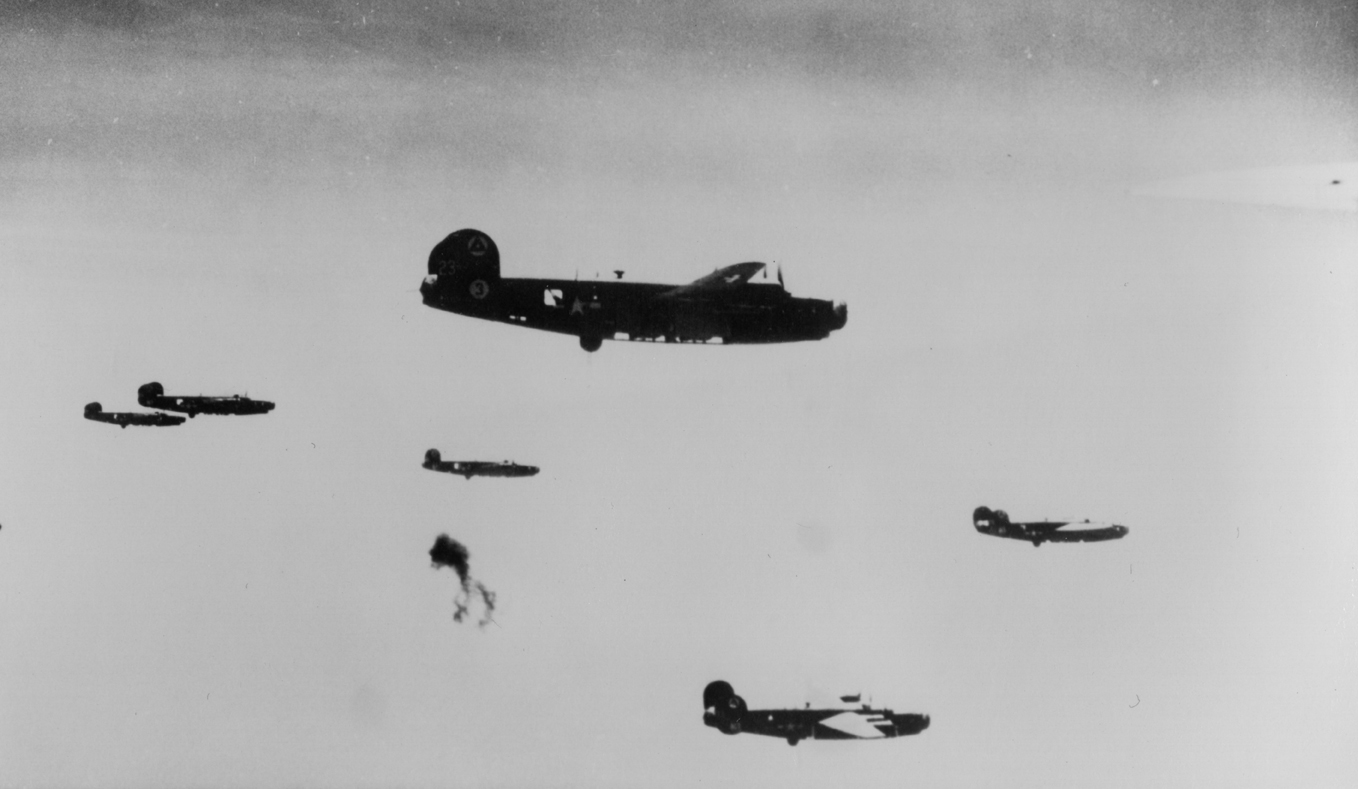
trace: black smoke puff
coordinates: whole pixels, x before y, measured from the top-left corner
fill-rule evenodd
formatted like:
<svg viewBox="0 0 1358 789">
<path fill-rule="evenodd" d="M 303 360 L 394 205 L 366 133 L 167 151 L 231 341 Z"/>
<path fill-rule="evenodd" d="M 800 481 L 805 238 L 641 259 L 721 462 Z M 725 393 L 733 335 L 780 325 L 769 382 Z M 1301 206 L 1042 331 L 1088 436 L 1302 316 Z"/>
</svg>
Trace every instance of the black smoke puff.
<svg viewBox="0 0 1358 789">
<path fill-rule="evenodd" d="M 436 568 L 443 566 L 452 568 L 457 574 L 461 583 L 466 584 L 469 574 L 469 550 L 460 543 L 444 534 L 440 534 L 429 552 L 433 564 Z"/>
</svg>

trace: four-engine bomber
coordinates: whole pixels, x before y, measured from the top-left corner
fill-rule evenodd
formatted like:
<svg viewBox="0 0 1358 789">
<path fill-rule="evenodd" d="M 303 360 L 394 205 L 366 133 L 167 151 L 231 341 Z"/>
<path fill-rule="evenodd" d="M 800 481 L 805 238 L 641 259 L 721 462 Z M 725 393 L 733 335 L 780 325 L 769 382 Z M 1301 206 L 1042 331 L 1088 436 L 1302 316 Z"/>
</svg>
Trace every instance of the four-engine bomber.
<svg viewBox="0 0 1358 789">
<path fill-rule="evenodd" d="M 157 382 L 150 382 L 138 388 L 138 401 L 142 406 L 186 413 L 191 418 L 201 413 L 217 415 L 241 415 L 264 414 L 276 408 L 273 402 L 252 399 L 241 395 L 217 396 L 166 396 L 162 385 Z"/>
<path fill-rule="evenodd" d="M 1086 520 L 1080 521 L 1061 521 L 1011 522 L 1006 512 L 1002 510 L 993 510 L 981 505 L 973 511 L 974 528 L 980 533 L 994 536 L 1029 541 L 1037 548 L 1044 542 L 1090 542 L 1120 539 L 1128 533 L 1127 526 Z"/>
<path fill-rule="evenodd" d="M 744 700 L 736 694 L 730 683 L 719 680 L 708 684 L 704 691 L 704 724 L 731 735 L 745 732 L 783 738 L 795 746 L 801 739 L 881 739 L 918 734 L 930 726 L 930 715 L 917 713 L 895 713 L 889 709 L 874 709 L 868 704 L 852 707 L 811 709 L 809 703 L 805 708 L 749 710 Z M 840 697 L 846 705 L 860 701 L 860 695 Z"/>
<path fill-rule="evenodd" d="M 115 424 L 125 429 L 128 425 L 141 426 L 175 426 L 185 422 L 186 418 L 158 412 L 149 413 L 127 412 L 104 412 L 99 402 L 91 402 L 84 407 L 84 418 L 89 420 Z"/>
<path fill-rule="evenodd" d="M 501 462 L 481 461 L 443 461 L 438 449 L 429 449 L 426 453 L 422 466 L 427 469 L 442 472 L 462 475 L 468 480 L 473 476 L 500 477 L 521 477 L 534 476 L 541 470 L 537 466 L 522 465 L 506 460 Z"/>
<path fill-rule="evenodd" d="M 501 278 L 498 250 L 489 236 L 468 228 L 450 234 L 432 250 L 421 292 L 425 305 L 463 315 L 578 336 L 585 351 L 597 351 L 604 338 L 679 343 L 772 343 L 823 339 L 846 324 L 847 308 L 842 304 L 789 296 L 779 275 L 777 285 L 750 282 L 766 265 L 755 261 L 728 266 L 685 286 L 637 283 Z M 704 724 L 731 735 L 743 732 L 783 738 L 792 746 L 804 739 L 883 739 L 918 734 L 930 726 L 929 714 L 901 713 L 860 703 L 860 695 L 840 696 L 843 707 L 750 710 L 728 681 L 709 682 L 703 693 Z M 1129 532 L 1125 526 L 1087 521 L 1011 522 L 1006 512 L 981 506 L 973 512 L 973 525 L 979 533 L 1033 542 L 1087 542 L 1120 539 Z M 154 381 L 138 388 L 138 401 L 142 406 L 196 414 L 244 415 L 270 413 L 276 404 L 243 396 L 165 396 L 162 385 Z M 539 468 L 506 461 L 444 461 L 438 449 L 428 449 L 422 465 L 426 469 L 465 476 L 524 477 L 539 474 Z M 126 426 L 174 426 L 186 422 L 185 417 L 162 413 L 104 412 L 99 402 L 86 404 L 85 419 Z"/>
<path fill-rule="evenodd" d="M 824 300 L 792 297 L 783 287 L 780 272 L 778 284 L 750 282 L 766 265 L 753 261 L 727 266 L 685 286 L 628 282 L 618 281 L 501 278 L 498 249 L 489 236 L 472 228 L 452 233 L 430 251 L 427 274 L 420 289 L 426 306 L 467 316 L 577 336 L 583 349 L 597 351 L 604 339 L 680 343 L 742 344 L 788 342 L 823 339 L 847 323 L 847 306 Z"/>
</svg>

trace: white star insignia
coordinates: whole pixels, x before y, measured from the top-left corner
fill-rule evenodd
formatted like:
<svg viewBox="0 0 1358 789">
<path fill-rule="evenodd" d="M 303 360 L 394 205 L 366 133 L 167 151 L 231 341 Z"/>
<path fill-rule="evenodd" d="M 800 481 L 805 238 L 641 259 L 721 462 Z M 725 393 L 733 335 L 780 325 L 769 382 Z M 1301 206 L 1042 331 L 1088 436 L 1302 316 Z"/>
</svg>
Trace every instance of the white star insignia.
<svg viewBox="0 0 1358 789">
<path fill-rule="evenodd" d="M 584 306 L 582 301 L 577 297 L 574 301 L 570 311 L 571 316 L 572 315 L 578 314 L 583 315 L 584 311 Z"/>
</svg>

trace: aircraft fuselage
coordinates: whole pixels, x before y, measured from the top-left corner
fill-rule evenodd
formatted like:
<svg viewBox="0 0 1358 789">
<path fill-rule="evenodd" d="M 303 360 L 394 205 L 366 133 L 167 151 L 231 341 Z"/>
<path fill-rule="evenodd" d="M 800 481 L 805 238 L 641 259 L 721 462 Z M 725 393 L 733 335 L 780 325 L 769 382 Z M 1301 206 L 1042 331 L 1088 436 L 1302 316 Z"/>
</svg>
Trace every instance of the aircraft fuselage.
<svg viewBox="0 0 1358 789">
<path fill-rule="evenodd" d="M 973 514 L 974 527 L 982 534 L 1031 542 L 1036 548 L 1044 542 L 1093 542 L 1120 539 L 1130 531 L 1125 526 L 1085 520 L 1081 521 L 1057 521 L 1011 522 L 1004 510 L 991 510 L 986 507 L 978 507 Z"/>
<path fill-rule="evenodd" d="M 847 307 L 824 300 L 792 297 L 779 283 L 750 283 L 749 278 L 765 267 L 762 263 L 735 264 L 686 286 L 604 280 L 501 278 L 497 248 L 488 236 L 467 228 L 452 234 L 431 251 L 428 273 L 420 289 L 425 306 L 466 316 L 580 337 L 585 350 L 596 350 L 604 339 L 677 343 L 745 344 L 821 340 L 847 323 Z"/>
<path fill-rule="evenodd" d="M 160 384 L 153 382 L 144 385 L 138 389 L 138 403 L 145 407 L 156 408 L 188 414 L 192 418 L 199 414 L 222 415 L 242 415 L 265 414 L 276 408 L 273 402 L 252 399 L 241 395 L 217 396 L 166 396 Z"/>
<path fill-rule="evenodd" d="M 929 726 L 929 716 L 915 713 L 897 714 L 888 709 L 871 709 L 865 704 L 858 709 L 788 709 L 746 710 L 737 717 L 724 719 L 712 712 L 704 712 L 704 724 L 733 735 L 740 732 L 777 737 L 790 740 L 814 739 L 831 740 L 866 739 L 881 739 L 918 734 Z"/>
<path fill-rule="evenodd" d="M 423 467 L 436 471 L 460 475 L 469 479 L 473 476 L 494 477 L 522 477 L 533 476 L 539 473 L 538 467 L 517 464 L 506 461 L 500 463 L 484 461 L 443 461 L 437 464 L 427 464 Z"/>
<path fill-rule="evenodd" d="M 845 324 L 830 301 L 793 297 L 777 285 L 747 284 L 742 292 L 718 304 L 660 298 L 675 286 L 644 283 L 542 279 L 500 279 L 494 293 L 478 300 L 470 293 L 448 292 L 427 279 L 421 290 L 426 306 L 471 317 L 582 337 L 675 343 L 772 343 L 822 339 Z"/>
</svg>

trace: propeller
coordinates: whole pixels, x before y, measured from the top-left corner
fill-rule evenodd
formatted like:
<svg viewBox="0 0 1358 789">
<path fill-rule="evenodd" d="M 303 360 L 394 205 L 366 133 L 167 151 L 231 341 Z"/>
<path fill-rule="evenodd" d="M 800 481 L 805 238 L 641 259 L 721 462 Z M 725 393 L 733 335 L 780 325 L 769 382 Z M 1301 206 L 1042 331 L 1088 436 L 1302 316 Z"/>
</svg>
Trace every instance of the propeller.
<svg viewBox="0 0 1358 789">
<path fill-rule="evenodd" d="M 784 281 L 781 269 L 781 264 L 779 264 L 777 268 L 777 277 L 780 287 L 783 287 L 785 289 Z"/>
</svg>

